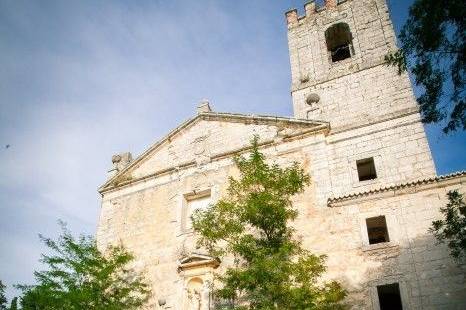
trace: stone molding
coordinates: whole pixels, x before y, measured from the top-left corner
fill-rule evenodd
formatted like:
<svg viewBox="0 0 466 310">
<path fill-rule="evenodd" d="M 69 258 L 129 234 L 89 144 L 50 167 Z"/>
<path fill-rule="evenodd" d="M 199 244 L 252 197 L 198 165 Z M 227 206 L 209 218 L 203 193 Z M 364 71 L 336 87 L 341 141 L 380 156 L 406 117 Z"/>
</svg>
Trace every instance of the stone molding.
<svg viewBox="0 0 466 310">
<path fill-rule="evenodd" d="M 378 194 L 389 193 L 394 196 L 396 195 L 403 194 L 405 189 L 414 189 L 415 192 L 423 190 L 427 186 L 434 184 L 443 183 L 436 186 L 448 185 L 447 181 L 451 181 L 454 184 L 466 183 L 466 171 L 460 171 L 445 175 L 444 175 L 421 179 L 413 181 L 386 186 L 371 190 L 360 192 L 351 193 L 343 196 L 330 198 L 327 201 L 328 207 L 338 207 L 346 205 L 346 202 L 350 203 L 354 203 L 354 200 L 366 198 L 368 200 L 379 198 Z M 410 194 L 412 191 L 409 191 Z"/>
<path fill-rule="evenodd" d="M 247 124 L 262 124 L 285 125 L 301 125 L 310 129 L 295 135 L 300 136 L 312 133 L 323 132 L 328 133 L 330 130 L 330 124 L 325 121 L 300 119 L 292 117 L 285 117 L 258 115 L 250 115 L 230 113 L 208 112 L 202 112 L 193 118 L 189 119 L 173 130 L 149 148 L 134 160 L 124 169 L 120 171 L 101 186 L 97 191 L 101 194 L 110 189 L 118 188 L 123 185 L 125 185 L 150 178 L 176 170 L 196 165 L 194 161 L 184 163 L 175 167 L 168 168 L 150 175 L 135 179 L 122 181 L 115 185 L 115 181 L 131 169 L 139 164 L 154 151 L 166 142 L 171 140 L 179 133 L 200 120 L 215 121 L 235 122 Z M 219 154 L 211 155 L 211 160 L 221 159 L 248 150 L 250 147 L 246 147 Z M 272 144 L 276 142 L 272 140 L 260 143 L 260 146 Z M 293 138 L 294 135 L 284 137 L 284 139 Z"/>
<path fill-rule="evenodd" d="M 354 60 L 340 64 L 336 64 L 335 66 L 346 66 L 350 64 L 358 64 L 357 68 L 350 69 L 345 73 L 336 75 L 330 78 L 323 78 L 319 80 L 311 82 L 310 80 L 304 83 L 296 83 L 292 84 L 291 88 L 291 92 L 294 92 L 309 88 L 313 88 L 314 89 L 318 86 L 341 78 L 350 75 L 352 75 L 358 72 L 363 71 L 381 66 L 387 67 L 387 62 L 382 59 L 374 63 L 364 64 L 366 63 L 356 63 Z"/>
<path fill-rule="evenodd" d="M 341 133 L 355 130 L 366 127 L 398 119 L 410 116 L 415 114 L 419 114 L 419 107 L 414 107 L 412 108 L 408 108 L 400 111 L 396 113 L 388 114 L 381 116 L 380 119 L 369 123 L 355 125 L 341 126 L 337 129 L 331 128 L 333 129 L 329 132 L 329 136 L 334 136 Z M 387 128 L 383 128 L 369 133 L 366 132 L 362 134 L 357 135 L 353 135 L 350 137 L 331 141 L 330 143 L 334 143 L 349 139 L 355 138 L 368 135 L 373 133 L 387 130 Z M 408 123 L 401 123 L 389 128 L 394 128 L 408 125 L 416 123 L 420 123 L 418 119 L 415 120 Z"/>
<path fill-rule="evenodd" d="M 146 175 L 142 177 L 129 179 L 122 181 L 117 184 L 112 184 L 109 180 L 108 185 L 105 185 L 98 189 L 98 192 L 102 195 L 106 193 L 115 191 L 139 182 L 143 182 L 152 179 L 185 169 L 196 167 L 197 165 L 195 160 L 183 163 L 179 165 L 157 171 L 154 173 Z M 299 135 L 293 136 L 284 137 L 282 141 L 277 141 L 272 139 L 264 141 L 259 143 L 259 147 L 271 147 L 276 146 L 280 144 L 284 141 L 286 142 L 291 141 L 298 137 L 305 137 L 311 134 L 319 133 L 323 131 L 326 133 L 329 131 L 326 129 L 320 129 L 322 130 L 311 130 L 304 132 L 300 133 Z M 230 151 L 221 153 L 215 154 L 211 156 L 211 162 L 215 161 L 219 161 L 247 151 L 251 149 L 250 145 L 245 147 L 237 148 Z M 122 174 L 125 172 L 124 170 Z"/>
<path fill-rule="evenodd" d="M 179 261 L 178 272 L 182 272 L 186 270 L 195 268 L 204 267 L 211 267 L 215 269 L 216 268 L 220 266 L 220 261 L 218 258 L 214 258 L 210 256 L 201 254 L 194 253 L 184 258 Z"/>
</svg>

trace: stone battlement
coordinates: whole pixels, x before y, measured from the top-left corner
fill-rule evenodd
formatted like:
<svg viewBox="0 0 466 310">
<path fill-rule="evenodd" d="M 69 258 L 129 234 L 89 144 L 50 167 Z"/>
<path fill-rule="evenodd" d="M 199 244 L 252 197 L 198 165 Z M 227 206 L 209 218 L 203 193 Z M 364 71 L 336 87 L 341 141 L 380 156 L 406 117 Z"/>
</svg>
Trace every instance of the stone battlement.
<svg viewBox="0 0 466 310">
<path fill-rule="evenodd" d="M 285 13 L 287 24 L 291 26 L 298 24 L 298 21 L 307 17 L 311 17 L 315 14 L 323 11 L 329 9 L 333 9 L 349 0 L 325 0 L 324 6 L 320 6 L 313 0 L 305 3 L 304 6 L 305 15 L 300 16 L 296 8 L 291 9 Z"/>
<path fill-rule="evenodd" d="M 387 5 L 385 0 L 349 0 L 345 1 L 327 0 L 324 6 L 319 6 L 316 1 L 306 2 L 305 7 L 305 15 L 300 17 L 296 9 L 287 12 L 288 40 L 292 75 L 291 92 L 293 100 L 294 116 L 300 118 L 316 119 L 330 122 L 333 129 L 343 128 L 355 123 L 369 124 L 377 118 L 389 119 L 394 115 L 403 116 L 406 109 L 416 109 L 416 104 L 407 74 L 399 75 L 395 69 L 385 66 L 385 55 L 396 48 L 395 37 Z"/>
</svg>

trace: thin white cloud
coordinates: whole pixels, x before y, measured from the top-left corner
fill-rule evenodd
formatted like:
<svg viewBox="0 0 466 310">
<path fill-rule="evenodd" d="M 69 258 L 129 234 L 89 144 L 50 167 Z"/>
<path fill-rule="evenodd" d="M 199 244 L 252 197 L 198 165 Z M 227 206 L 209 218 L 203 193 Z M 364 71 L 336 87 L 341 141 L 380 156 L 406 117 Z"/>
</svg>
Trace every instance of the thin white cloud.
<svg viewBox="0 0 466 310">
<path fill-rule="evenodd" d="M 59 231 L 56 221 L 59 217 L 68 222 L 72 231 L 94 233 L 99 209 L 98 186 L 104 182 L 112 153 L 129 150 L 137 155 L 161 136 L 195 113 L 196 101 L 208 97 L 217 111 L 287 115 L 291 114 L 289 64 L 283 11 L 294 5 L 301 8 L 302 1 L 192 1 L 75 1 L 18 1 L 0 1 L 0 129 L 0 278 L 9 285 L 32 279 L 32 273 L 43 248 L 36 237 L 38 232 L 53 235 Z M 12 145 L 6 150 L 2 145 Z"/>
</svg>

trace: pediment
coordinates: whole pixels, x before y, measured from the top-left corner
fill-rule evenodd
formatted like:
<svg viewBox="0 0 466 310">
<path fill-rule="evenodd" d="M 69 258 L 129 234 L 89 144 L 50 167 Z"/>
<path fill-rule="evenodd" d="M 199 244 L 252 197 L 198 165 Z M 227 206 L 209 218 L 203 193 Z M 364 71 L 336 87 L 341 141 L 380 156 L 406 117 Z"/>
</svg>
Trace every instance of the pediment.
<svg viewBox="0 0 466 310">
<path fill-rule="evenodd" d="M 216 268 L 220 265 L 220 259 L 216 258 L 206 255 L 195 253 L 190 254 L 190 255 L 183 258 L 179 261 L 178 271 L 180 272 L 188 269 L 197 268 L 209 267 Z"/>
<path fill-rule="evenodd" d="M 203 262 L 212 261 L 214 258 L 210 256 L 196 253 L 194 253 L 190 255 L 185 257 L 180 260 L 180 265 L 197 262 Z"/>
<path fill-rule="evenodd" d="M 229 156 L 248 147 L 254 135 L 259 135 L 260 142 L 275 141 L 311 132 L 328 131 L 330 125 L 326 122 L 295 119 L 291 118 L 247 115 L 208 112 L 202 113 L 180 125 L 138 157 L 131 164 L 105 183 L 99 190 L 101 193 L 108 189 L 114 188 L 132 181 L 154 176 L 175 169 L 179 169 L 195 165 L 201 165 L 209 162 L 213 159 Z"/>
</svg>

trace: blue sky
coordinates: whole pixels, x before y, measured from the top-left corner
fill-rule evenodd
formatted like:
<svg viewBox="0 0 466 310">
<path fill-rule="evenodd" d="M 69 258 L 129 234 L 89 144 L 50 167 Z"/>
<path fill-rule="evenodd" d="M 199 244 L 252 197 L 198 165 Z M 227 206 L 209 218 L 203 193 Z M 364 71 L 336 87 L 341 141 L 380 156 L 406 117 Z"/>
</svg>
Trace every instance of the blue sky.
<svg viewBox="0 0 466 310">
<path fill-rule="evenodd" d="M 53 237 L 58 233 L 57 219 L 63 219 L 74 232 L 94 234 L 100 208 L 97 187 L 104 182 L 114 152 L 130 151 L 136 155 L 177 125 L 194 114 L 197 103 L 203 98 L 209 98 L 215 111 L 280 115 L 291 115 L 290 74 L 284 12 L 294 6 L 302 11 L 303 1 L 238 0 L 186 1 L 40 1 L 2 0 L 0 4 L 0 270 L 0 278 L 8 285 L 32 281 L 32 271 L 41 267 L 37 260 L 44 249 L 37 237 L 38 232 Z M 427 130 L 438 172 L 442 174 L 466 168 L 466 133 L 444 137 L 437 126 L 428 126 Z M 406 18 L 410 0 L 391 0 L 389 4 L 395 27 L 398 31 Z M 14 292 L 9 288 L 10 298 Z"/>
</svg>

